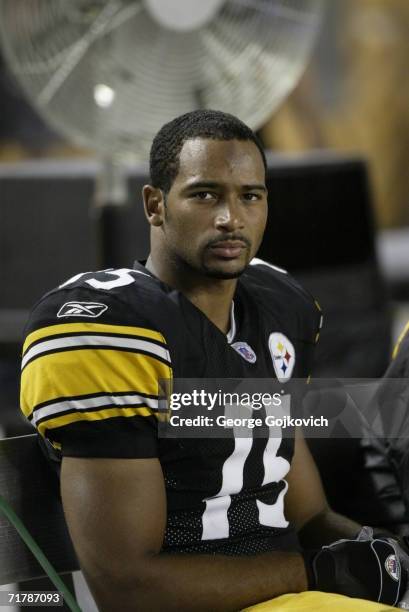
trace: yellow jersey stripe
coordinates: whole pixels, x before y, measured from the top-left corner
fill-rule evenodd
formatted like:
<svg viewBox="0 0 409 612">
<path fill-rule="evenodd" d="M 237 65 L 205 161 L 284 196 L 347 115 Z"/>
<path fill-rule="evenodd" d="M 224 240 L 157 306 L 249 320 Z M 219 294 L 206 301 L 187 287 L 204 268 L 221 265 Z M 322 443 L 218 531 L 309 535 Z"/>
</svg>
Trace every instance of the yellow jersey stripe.
<svg viewBox="0 0 409 612">
<path fill-rule="evenodd" d="M 40 434 L 44 436 L 47 429 L 53 429 L 71 424 L 80 421 L 93 422 L 118 417 L 129 417 L 138 416 L 145 417 L 152 416 L 152 413 L 150 409 L 146 407 L 138 407 L 120 408 L 114 407 L 97 411 L 83 412 L 75 412 L 42 421 L 37 427 Z"/>
<path fill-rule="evenodd" d="M 60 398 L 97 394 L 105 391 L 107 395 L 111 393 L 123 393 L 131 390 L 148 395 L 158 395 L 158 379 L 172 379 L 172 368 L 152 356 L 137 353 L 107 349 L 99 350 L 88 349 L 84 350 L 79 349 L 48 354 L 42 356 L 28 363 L 23 371 L 21 379 L 21 408 L 27 418 L 37 405 Z"/>
<path fill-rule="evenodd" d="M 86 334 L 90 332 L 95 333 L 124 334 L 134 336 L 138 336 L 161 342 L 167 344 L 162 334 L 156 331 L 146 328 L 140 327 L 113 325 L 88 322 L 80 323 L 57 324 L 41 328 L 29 334 L 26 339 L 23 346 L 23 355 L 27 350 L 31 344 L 40 340 L 59 334 L 82 333 Z"/>
</svg>

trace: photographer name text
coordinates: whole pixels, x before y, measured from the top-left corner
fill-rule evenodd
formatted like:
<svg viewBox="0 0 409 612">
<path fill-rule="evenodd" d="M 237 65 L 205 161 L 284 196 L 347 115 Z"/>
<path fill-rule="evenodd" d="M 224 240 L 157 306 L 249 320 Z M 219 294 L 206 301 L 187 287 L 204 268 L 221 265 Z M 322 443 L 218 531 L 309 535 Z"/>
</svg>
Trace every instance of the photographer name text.
<svg viewBox="0 0 409 612">
<path fill-rule="evenodd" d="M 243 428 L 252 429 L 263 426 L 284 428 L 295 427 L 328 427 L 328 419 L 321 417 L 296 418 L 287 415 L 279 417 L 269 415 L 264 418 L 255 417 L 228 417 L 221 415 L 215 418 L 199 415 L 195 417 L 182 417 L 178 415 L 172 415 L 169 420 L 169 424 L 173 427 L 213 427 L 236 428 Z"/>
</svg>

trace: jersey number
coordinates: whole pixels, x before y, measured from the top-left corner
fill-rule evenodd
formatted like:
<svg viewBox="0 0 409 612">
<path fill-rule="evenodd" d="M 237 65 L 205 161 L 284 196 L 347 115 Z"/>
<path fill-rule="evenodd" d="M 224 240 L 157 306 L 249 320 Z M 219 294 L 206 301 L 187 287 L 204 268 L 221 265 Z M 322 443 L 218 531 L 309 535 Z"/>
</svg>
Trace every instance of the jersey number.
<svg viewBox="0 0 409 612">
<path fill-rule="evenodd" d="M 113 277 L 113 280 L 101 281 L 96 278 L 90 278 L 84 281 L 85 282 L 94 288 L 109 290 L 131 284 L 135 281 L 135 277 L 131 274 L 144 274 L 141 272 L 125 268 L 112 270 L 110 269 L 101 271 L 102 272 Z M 88 273 L 81 273 L 74 276 L 60 286 L 60 288 L 72 284 Z M 147 273 L 146 276 L 150 276 Z"/>
<path fill-rule="evenodd" d="M 222 468 L 222 485 L 217 495 L 211 498 L 205 499 L 206 507 L 202 516 L 202 540 L 229 538 L 229 530 L 228 511 L 231 504 L 231 495 L 239 493 L 243 487 L 244 466 L 253 444 L 253 437 L 243 437 L 243 432 L 234 427 L 234 438 L 235 446 L 233 452 L 225 461 Z M 262 485 L 282 480 L 289 470 L 291 464 L 284 458 L 276 455 L 282 440 L 282 429 L 278 427 L 269 427 L 269 437 L 263 455 L 263 461 L 264 475 Z M 259 516 L 259 524 L 274 527 L 287 527 L 288 523 L 284 515 L 284 497 L 288 487 L 285 481 L 285 487 L 280 493 L 274 505 L 266 504 L 256 499 Z M 238 416 L 237 411 L 239 406 L 226 406 L 226 417 Z M 286 405 L 285 399 L 289 400 L 289 396 L 283 396 L 282 408 Z M 269 406 L 265 406 L 267 416 L 270 412 Z"/>
</svg>

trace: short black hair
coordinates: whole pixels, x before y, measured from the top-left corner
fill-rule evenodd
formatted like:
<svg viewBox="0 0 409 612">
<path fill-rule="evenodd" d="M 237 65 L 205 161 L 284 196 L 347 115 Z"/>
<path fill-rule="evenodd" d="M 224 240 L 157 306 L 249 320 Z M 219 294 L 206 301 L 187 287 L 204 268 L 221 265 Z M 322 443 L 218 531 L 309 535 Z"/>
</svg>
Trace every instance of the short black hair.
<svg viewBox="0 0 409 612">
<path fill-rule="evenodd" d="M 261 142 L 257 136 L 247 125 L 233 115 L 219 111 L 203 109 L 186 113 L 165 124 L 156 135 L 153 141 L 150 152 L 150 171 L 151 183 L 154 187 L 162 189 L 166 194 L 170 189 L 179 171 L 179 155 L 185 141 L 196 138 L 206 138 L 216 140 L 231 140 L 252 141 L 259 149 L 265 169 L 267 169 L 265 153 Z"/>
</svg>

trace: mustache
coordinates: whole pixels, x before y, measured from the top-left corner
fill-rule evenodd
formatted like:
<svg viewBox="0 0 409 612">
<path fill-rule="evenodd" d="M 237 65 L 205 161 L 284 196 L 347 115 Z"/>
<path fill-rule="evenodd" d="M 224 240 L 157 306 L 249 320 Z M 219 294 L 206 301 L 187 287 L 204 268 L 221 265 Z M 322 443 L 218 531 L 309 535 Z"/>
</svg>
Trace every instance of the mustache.
<svg viewBox="0 0 409 612">
<path fill-rule="evenodd" d="M 222 237 L 219 237 L 212 240 L 208 242 L 206 246 L 208 247 L 212 247 L 217 245 L 221 243 L 233 241 L 240 241 L 247 245 L 245 246 L 251 247 L 251 241 L 246 237 L 240 234 L 227 234 Z"/>
</svg>

